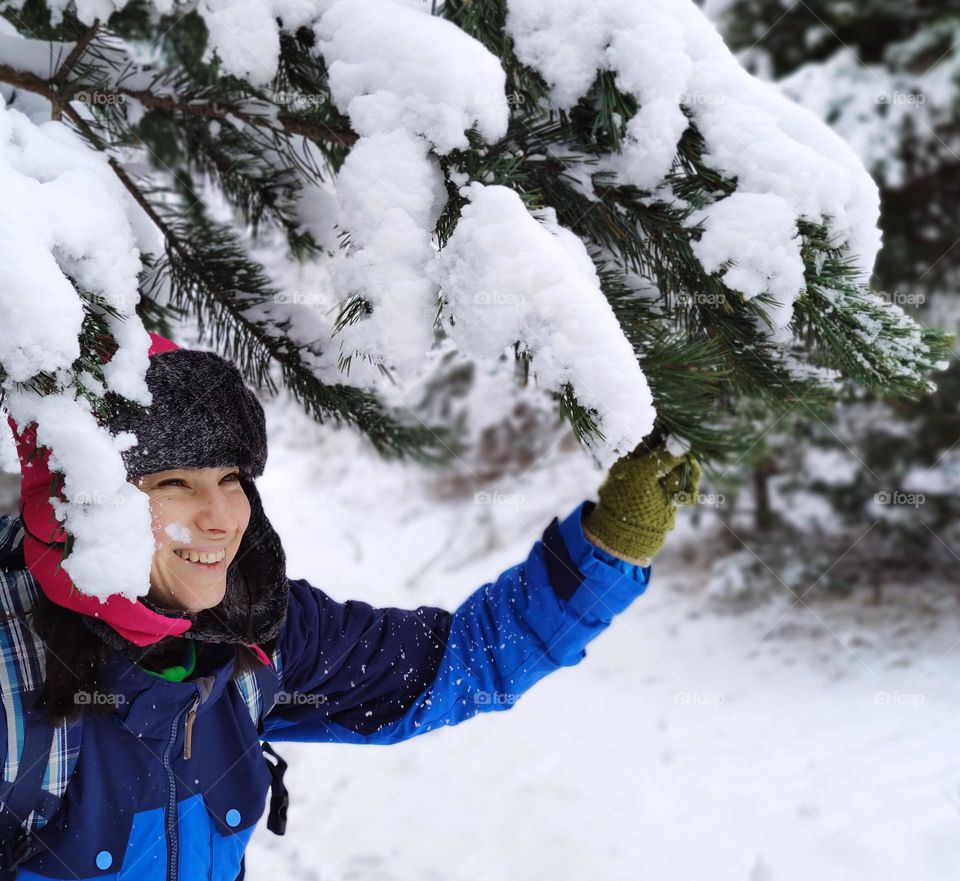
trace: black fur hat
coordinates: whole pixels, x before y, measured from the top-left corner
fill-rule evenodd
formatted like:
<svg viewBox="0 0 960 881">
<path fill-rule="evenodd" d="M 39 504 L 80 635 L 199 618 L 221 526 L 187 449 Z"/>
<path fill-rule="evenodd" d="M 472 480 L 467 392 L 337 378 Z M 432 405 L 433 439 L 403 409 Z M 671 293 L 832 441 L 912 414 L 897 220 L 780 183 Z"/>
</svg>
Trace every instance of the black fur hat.
<svg viewBox="0 0 960 881">
<path fill-rule="evenodd" d="M 238 467 L 242 486 L 250 502 L 251 516 L 236 556 L 228 569 L 226 595 L 218 606 L 195 613 L 159 607 L 144 596 L 139 600 L 163 616 L 191 618 L 192 624 L 185 637 L 210 642 L 262 644 L 277 636 L 286 614 L 288 591 L 285 556 L 281 542 L 266 516 L 254 480 L 263 473 L 268 455 L 264 412 L 254 393 L 247 388 L 237 367 L 215 353 L 177 348 L 151 355 L 145 381 L 153 397 L 150 407 L 134 404 L 110 393 L 106 396 L 109 412 L 105 423 L 114 434 L 127 430 L 135 434 L 139 443 L 121 453 L 130 478 L 177 468 Z M 96 627 L 103 622 L 91 622 L 108 643 L 127 642 L 110 628 Z"/>
</svg>

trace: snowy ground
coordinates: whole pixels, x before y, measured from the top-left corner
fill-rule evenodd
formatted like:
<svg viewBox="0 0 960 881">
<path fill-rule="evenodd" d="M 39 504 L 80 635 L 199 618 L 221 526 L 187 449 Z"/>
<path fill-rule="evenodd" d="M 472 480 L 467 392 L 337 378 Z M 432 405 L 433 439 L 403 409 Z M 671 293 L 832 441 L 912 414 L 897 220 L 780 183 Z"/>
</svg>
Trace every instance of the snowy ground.
<svg viewBox="0 0 960 881">
<path fill-rule="evenodd" d="M 785 595 L 749 612 L 736 614 L 711 606 L 703 591 L 710 547 L 682 524 L 655 563 L 652 587 L 593 644 L 582 664 L 548 676 L 507 713 L 494 713 L 391 747 L 281 745 L 292 800 L 286 837 L 259 828 L 248 853 L 248 878 L 296 881 L 571 881 L 575 879 L 679 881 L 901 881 L 908 878 L 941 881 L 960 878 L 960 648 L 956 625 L 959 602 L 953 588 L 935 592 L 909 585 L 887 593 L 887 605 L 872 608 L 859 598 L 793 606 Z M 382 605 L 438 604 L 452 609 L 475 588 L 522 558 L 550 520 L 589 496 L 601 478 L 584 459 L 556 458 L 509 485 L 485 488 L 503 494 L 499 504 L 439 503 L 425 492 L 422 472 L 380 464 L 345 434 L 316 429 L 288 409 L 270 409 L 271 460 L 261 485 L 268 513 L 285 540 L 292 576 L 307 578 L 340 600 L 358 598 Z"/>
</svg>

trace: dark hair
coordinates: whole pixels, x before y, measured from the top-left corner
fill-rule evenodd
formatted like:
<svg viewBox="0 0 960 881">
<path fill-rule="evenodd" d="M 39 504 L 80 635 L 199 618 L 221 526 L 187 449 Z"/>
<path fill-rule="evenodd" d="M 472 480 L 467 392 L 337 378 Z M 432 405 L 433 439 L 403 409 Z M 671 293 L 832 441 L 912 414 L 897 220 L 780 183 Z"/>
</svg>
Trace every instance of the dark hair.
<svg viewBox="0 0 960 881">
<path fill-rule="evenodd" d="M 45 672 L 36 705 L 45 708 L 53 725 L 85 711 L 109 715 L 113 710 L 112 703 L 79 700 L 80 694 L 93 695 L 103 692 L 106 665 L 111 648 L 83 623 L 81 613 L 62 607 L 42 595 L 37 604 L 27 613 L 32 619 L 29 625 L 45 645 Z M 260 668 L 264 664 L 252 650 L 239 643 L 235 645 L 233 678 Z M 277 641 L 275 637 L 262 647 L 269 657 Z"/>
</svg>

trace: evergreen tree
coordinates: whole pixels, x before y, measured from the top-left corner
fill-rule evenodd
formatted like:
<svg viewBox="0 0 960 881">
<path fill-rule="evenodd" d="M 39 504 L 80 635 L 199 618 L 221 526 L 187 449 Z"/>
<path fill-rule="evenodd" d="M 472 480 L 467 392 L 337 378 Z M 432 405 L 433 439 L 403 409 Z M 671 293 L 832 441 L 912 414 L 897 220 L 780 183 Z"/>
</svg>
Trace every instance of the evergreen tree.
<svg viewBox="0 0 960 881">
<path fill-rule="evenodd" d="M 764 0 L 716 0 L 707 9 L 748 70 L 775 80 L 785 93 L 817 113 L 857 149 L 880 187 L 884 243 L 873 278 L 890 299 L 920 320 L 955 334 L 960 324 L 960 302 L 955 294 L 960 280 L 960 220 L 955 209 L 960 189 L 960 7 L 955 3 L 883 2 L 860 5 L 822 0 L 790 6 Z M 788 419 L 757 448 L 754 461 L 759 463 L 751 483 L 758 488 L 758 508 L 778 508 L 782 514 L 804 506 L 803 499 L 816 495 L 829 504 L 820 524 L 876 529 L 870 547 L 877 566 L 921 549 L 924 559 L 953 567 L 960 520 L 960 406 L 960 364 L 951 356 L 949 369 L 938 377 L 936 394 L 912 400 L 897 399 L 879 389 L 850 391 L 840 407 L 820 422 L 803 413 Z M 758 522 L 772 523 L 769 513 Z"/>
<path fill-rule="evenodd" d="M 384 453 L 442 458 L 449 450 L 448 426 L 419 419 L 415 394 L 427 348 L 451 337 L 468 359 L 497 358 L 510 347 L 521 382 L 537 379 L 579 438 L 612 456 L 643 426 L 651 443 L 668 435 L 708 462 L 732 462 L 750 451 L 769 425 L 801 406 L 822 417 L 851 384 L 897 401 L 921 398 L 933 389 L 930 374 L 948 352 L 946 336 L 916 323 L 863 277 L 875 254 L 869 191 L 840 141 L 742 73 L 711 43 L 693 4 L 649 5 L 613 0 L 583 5 L 608 31 L 607 45 L 587 45 L 580 25 L 557 7 L 545 27 L 533 4 L 519 0 L 459 0 L 415 7 L 385 0 L 330 3 L 315 21 L 298 4 L 246 5 L 248 21 L 188 3 L 131 1 L 102 18 L 65 0 L 0 1 L 0 93 L 9 113 L 21 110 L 33 125 L 59 120 L 104 158 L 144 226 L 136 315 L 147 328 L 165 332 L 175 317 L 195 322 L 202 339 L 236 362 L 252 385 L 269 391 L 284 384 L 314 417 L 352 423 Z M 63 259 L 60 266 L 84 308 L 80 358 L 64 369 L 27 373 L 0 359 L 2 390 L 80 395 L 95 412 L 101 406 L 120 327 L 134 318 L 83 277 L 83 266 Z M 531 292 L 555 256 L 571 284 L 567 302 L 508 303 L 498 313 L 472 276 L 515 245 L 532 248 L 520 274 Z M 268 266 L 281 242 L 288 262 L 337 268 L 333 320 L 310 304 L 329 304 L 329 290 L 281 291 Z M 416 82 L 408 70 L 424 52 L 438 67 Z M 611 309 L 630 349 L 619 349 L 603 309 Z M 713 54 L 684 55 L 680 30 Z M 754 127 L 771 139 L 765 146 L 737 145 Z M 657 411 L 645 424 L 647 383 Z M 394 68 L 376 66 L 388 50 Z"/>
</svg>

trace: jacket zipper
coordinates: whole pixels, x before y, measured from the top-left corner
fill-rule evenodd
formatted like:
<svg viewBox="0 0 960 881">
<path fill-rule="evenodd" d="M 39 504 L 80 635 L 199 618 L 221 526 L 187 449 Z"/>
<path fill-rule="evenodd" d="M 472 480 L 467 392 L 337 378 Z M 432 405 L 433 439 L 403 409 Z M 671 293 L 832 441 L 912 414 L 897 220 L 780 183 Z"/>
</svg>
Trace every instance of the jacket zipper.
<svg viewBox="0 0 960 881">
<path fill-rule="evenodd" d="M 166 821 L 167 841 L 167 881 L 177 881 L 178 873 L 179 849 L 179 825 L 176 780 L 172 767 L 171 756 L 176 739 L 180 722 L 185 715 L 192 716 L 189 720 L 188 738 L 192 732 L 192 723 L 199 700 L 199 694 L 189 709 L 178 714 L 171 724 L 170 738 L 163 754 L 163 765 L 167 773 L 168 787 L 168 796 Z M 185 757 L 190 758 L 187 754 L 189 739 L 185 743 Z"/>
<path fill-rule="evenodd" d="M 200 702 L 199 696 L 195 698 L 193 704 L 188 711 L 185 726 L 185 743 L 183 757 L 186 760 L 191 758 L 192 752 L 192 733 L 197 711 Z"/>
</svg>

